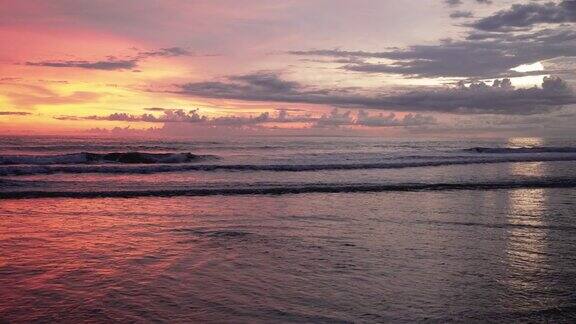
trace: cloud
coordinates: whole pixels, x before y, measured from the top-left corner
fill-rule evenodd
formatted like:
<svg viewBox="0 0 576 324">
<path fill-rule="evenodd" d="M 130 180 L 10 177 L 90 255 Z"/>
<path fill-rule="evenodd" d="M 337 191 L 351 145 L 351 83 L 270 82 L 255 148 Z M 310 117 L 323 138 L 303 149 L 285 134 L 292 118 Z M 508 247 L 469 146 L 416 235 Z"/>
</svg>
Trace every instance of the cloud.
<svg viewBox="0 0 576 324">
<path fill-rule="evenodd" d="M 442 77 L 491 78 L 514 75 L 509 70 L 517 66 L 555 58 L 576 56 L 576 31 L 570 28 L 560 28 L 558 29 L 546 29 L 526 34 L 473 32 L 469 34 L 465 40 L 445 40 L 436 45 L 417 45 L 402 49 L 396 49 L 378 52 L 350 51 L 336 49 L 326 50 L 290 51 L 290 55 L 341 58 L 356 58 L 385 59 L 391 62 L 363 62 L 343 65 L 339 68 L 350 71 L 372 74 L 397 74 L 412 77 Z"/>
<path fill-rule="evenodd" d="M 407 127 L 414 126 L 433 125 L 437 123 L 435 118 L 432 116 L 420 114 L 406 114 L 403 118 L 398 118 L 393 112 L 386 115 L 380 113 L 376 115 L 371 114 L 363 110 L 359 110 L 355 116 L 353 115 L 352 111 L 348 110 L 341 113 L 336 107 L 328 114 L 324 114 L 320 118 L 316 119 L 313 125 L 314 128 L 330 128 L 348 126 L 360 126 L 372 128 L 383 127 Z"/>
<path fill-rule="evenodd" d="M 434 124 L 436 120 L 432 117 L 419 114 L 408 114 L 401 118 L 397 118 L 395 114 L 385 116 L 381 114 L 372 115 L 360 109 L 355 117 L 351 109 L 341 113 L 336 107 L 328 114 L 324 114 L 317 118 L 309 114 L 301 115 L 291 115 L 285 110 L 279 110 L 275 116 L 266 111 L 255 116 L 238 116 L 208 117 L 200 114 L 198 109 L 187 111 L 180 109 L 164 109 L 162 115 L 156 116 L 149 114 L 134 115 L 125 113 L 115 113 L 104 116 L 58 116 L 53 118 L 64 121 L 80 121 L 85 120 L 161 123 L 179 123 L 194 124 L 200 127 L 260 127 L 264 124 L 296 123 L 309 125 L 316 128 L 359 126 L 372 127 L 382 127 L 415 126 Z"/>
<path fill-rule="evenodd" d="M 346 111 L 340 114 L 338 108 L 334 108 L 329 115 L 324 114 L 316 121 L 315 127 L 333 127 L 346 126 L 354 124 L 353 116 L 351 111 Z"/>
<path fill-rule="evenodd" d="M 111 60 L 93 61 L 76 60 L 58 61 L 50 61 L 30 62 L 26 62 L 26 65 L 33 66 L 39 66 L 61 68 L 78 68 L 96 70 L 114 71 L 129 70 L 135 69 L 139 60 L 133 59 L 127 60 L 123 60 L 109 59 Z"/>
<path fill-rule="evenodd" d="M 449 6 L 452 7 L 454 7 L 459 6 L 463 4 L 463 1 L 461 0 L 444 0 L 444 3 Z M 474 2 L 481 4 L 491 4 L 493 3 L 492 0 L 474 0 Z"/>
<path fill-rule="evenodd" d="M 32 114 L 28 112 L 24 112 L 8 111 L 0 111 L 0 116 L 11 116 L 9 115 L 18 116 L 23 116 L 30 115 Z"/>
<path fill-rule="evenodd" d="M 421 127 L 409 128 L 408 130 L 413 133 L 423 133 L 441 135 L 453 134 L 460 136 L 464 134 L 473 135 L 483 134 L 508 133 L 512 136 L 536 136 L 536 137 L 576 135 L 576 107 L 572 106 L 561 109 L 552 113 L 529 115 L 490 115 L 458 116 L 445 123 Z"/>
<path fill-rule="evenodd" d="M 449 88 L 413 91 L 397 95 L 384 95 L 373 91 L 373 94 L 362 94 L 346 89 L 312 89 L 296 82 L 282 80 L 278 75 L 270 73 L 258 73 L 242 76 L 228 77 L 228 82 L 221 81 L 180 84 L 178 93 L 183 95 L 212 98 L 233 99 L 248 101 L 279 102 L 306 103 L 391 111 L 434 112 L 461 114 L 532 114 L 549 111 L 570 104 L 576 104 L 576 96 L 561 78 L 544 78 L 542 86 L 528 89 L 514 89 L 508 80 L 497 80 L 492 87 L 482 83 L 473 83 L 468 86 L 462 84 L 456 88 Z"/>
<path fill-rule="evenodd" d="M 436 119 L 432 116 L 420 114 L 408 114 L 400 119 L 396 117 L 396 114 L 392 113 L 385 115 L 381 113 L 377 115 L 371 115 L 364 111 L 360 109 L 357 119 L 356 124 L 358 125 L 372 127 L 397 126 L 411 126 L 432 125 L 437 123 Z"/>
<path fill-rule="evenodd" d="M 543 4 L 539 3 L 517 4 L 512 5 L 510 9 L 499 11 L 492 15 L 482 19 L 470 25 L 478 30 L 491 31 L 506 30 L 510 28 L 523 28 L 545 23 L 554 24 L 576 22 L 576 0 L 564 0 L 559 3 L 549 2 Z"/>
<path fill-rule="evenodd" d="M 279 78 L 278 75 L 272 72 L 258 72 L 258 73 L 236 76 L 230 76 L 228 79 L 232 81 L 238 81 L 244 84 L 248 85 L 253 89 L 270 92 L 290 92 L 298 89 L 301 86 L 296 82 L 290 81 L 286 81 Z"/>
<path fill-rule="evenodd" d="M 76 116 L 61 116 L 55 117 L 55 119 L 62 120 L 86 120 L 115 121 L 138 122 L 163 123 L 177 122 L 196 123 L 206 122 L 207 117 L 200 115 L 198 110 L 193 110 L 187 111 L 180 109 L 164 109 L 162 116 L 156 116 L 147 113 L 139 115 L 136 115 L 124 113 L 115 113 L 105 116 L 96 116 L 98 115 L 80 117 Z"/>
<path fill-rule="evenodd" d="M 210 118 L 200 114 L 199 110 L 194 110 L 186 111 L 182 109 L 164 109 L 162 115 L 156 116 L 149 114 L 136 115 L 124 113 L 115 113 L 104 116 L 58 116 L 53 118 L 60 120 L 71 120 L 75 121 L 84 120 L 111 121 L 137 122 L 160 123 L 191 123 L 209 126 L 223 126 L 236 127 L 256 125 L 267 123 L 295 123 L 300 122 L 309 123 L 317 120 L 308 115 L 292 116 L 283 110 L 279 112 L 277 116 L 273 117 L 267 112 L 262 113 L 255 116 L 227 116 Z"/>
<path fill-rule="evenodd" d="M 144 108 L 144 110 L 149 111 L 163 111 L 174 110 L 178 110 L 176 109 L 155 107 L 150 107 L 148 108 Z"/>
<path fill-rule="evenodd" d="M 157 50 L 140 52 L 139 55 L 142 57 L 168 57 L 189 56 L 193 54 L 188 50 L 180 47 L 170 47 L 168 48 L 161 48 Z"/>
<path fill-rule="evenodd" d="M 444 0 L 445 4 L 447 4 L 449 6 L 458 6 L 462 4 L 463 3 L 462 0 Z"/>
<path fill-rule="evenodd" d="M 59 68 L 78 68 L 94 70 L 115 71 L 132 70 L 136 69 L 139 63 L 143 60 L 153 57 L 169 57 L 188 56 L 193 54 L 189 51 L 180 47 L 170 47 L 149 51 L 141 51 L 134 57 L 123 59 L 118 59 L 111 56 L 104 60 L 91 61 L 83 60 L 58 60 L 50 61 L 28 62 L 24 64 L 31 66 L 39 66 Z"/>
<path fill-rule="evenodd" d="M 305 87 L 299 83 L 294 81 L 287 81 L 282 79 L 274 72 L 263 71 L 250 74 L 226 77 L 226 81 L 213 81 L 189 83 L 179 85 L 177 93 L 190 96 L 229 99 L 236 99 L 250 101 L 296 102 L 303 102 L 301 98 L 306 97 L 305 102 L 320 103 L 325 103 L 326 98 L 330 90 L 325 89 L 321 90 L 316 90 Z"/>
<path fill-rule="evenodd" d="M 265 112 L 255 116 L 244 117 L 238 116 L 230 116 L 210 118 L 204 115 L 201 115 L 199 110 L 197 109 L 187 111 L 183 109 L 151 108 L 154 111 L 161 111 L 162 115 L 156 116 L 148 113 L 136 115 L 125 113 L 115 113 L 104 116 L 58 116 L 53 118 L 60 120 L 72 120 L 76 121 L 83 120 L 112 121 L 137 122 L 160 123 L 189 123 L 206 125 L 211 126 L 241 126 L 254 125 L 271 122 L 293 122 L 301 120 L 298 118 L 288 117 L 286 112 L 280 113 L 278 117 L 271 117 L 269 113 Z"/>
<path fill-rule="evenodd" d="M 160 112 L 164 111 L 169 110 L 171 109 L 156 107 L 151 107 L 149 108 L 144 108 L 144 110 L 149 111 Z"/>
<path fill-rule="evenodd" d="M 463 18 L 471 18 L 473 17 L 473 13 L 470 11 L 455 11 L 450 14 L 450 17 L 454 19 Z"/>
<path fill-rule="evenodd" d="M 39 105 L 54 105 L 79 104 L 89 102 L 94 102 L 101 98 L 102 94 L 93 92 L 79 91 L 64 95 L 54 92 L 47 88 L 30 86 L 27 86 L 17 91 L 4 91 L 3 95 L 7 97 L 14 106 L 19 108 L 32 107 Z"/>
<path fill-rule="evenodd" d="M 340 69 L 361 73 L 374 74 L 395 74 L 413 78 L 435 78 L 439 77 L 456 78 L 488 78 L 520 76 L 523 74 L 509 71 L 516 66 L 565 57 L 576 57 L 576 30 L 570 25 L 562 24 L 569 22 L 576 22 L 576 0 L 565 0 L 560 2 L 539 2 L 533 1 L 527 4 L 517 4 L 466 25 L 471 28 L 462 40 L 444 39 L 437 44 L 425 45 L 415 45 L 404 48 L 395 48 L 372 52 L 335 49 L 321 49 L 288 51 L 292 55 L 314 57 L 330 57 L 326 62 L 332 64 L 338 60 L 344 62 Z M 458 11 L 452 13 L 451 18 L 471 18 L 471 11 Z M 528 30 L 529 27 L 543 23 L 557 23 L 553 28 L 543 28 Z M 447 0 L 447 5 L 458 6 L 462 1 Z M 572 71 L 552 71 L 556 74 L 568 73 Z M 490 1 L 480 0 L 476 3 L 489 3 Z"/>
<path fill-rule="evenodd" d="M 576 96 L 562 79 L 554 77 L 544 77 L 542 87 L 536 87 L 525 89 L 513 89 L 508 79 L 497 80 L 490 86 L 482 82 L 474 83 L 467 86 L 461 83 L 458 88 L 429 91 L 416 91 L 393 97 L 388 97 L 388 101 L 400 107 L 415 110 L 426 110 L 458 114 L 495 114 L 526 115 L 543 113 L 557 110 L 566 105 L 576 104 Z"/>
<path fill-rule="evenodd" d="M 288 51 L 287 53 L 291 55 L 304 56 L 318 56 L 331 57 L 362 58 L 389 58 L 391 52 L 378 52 L 356 51 L 349 51 L 337 49 L 315 49 L 313 50 L 298 50 Z"/>
</svg>

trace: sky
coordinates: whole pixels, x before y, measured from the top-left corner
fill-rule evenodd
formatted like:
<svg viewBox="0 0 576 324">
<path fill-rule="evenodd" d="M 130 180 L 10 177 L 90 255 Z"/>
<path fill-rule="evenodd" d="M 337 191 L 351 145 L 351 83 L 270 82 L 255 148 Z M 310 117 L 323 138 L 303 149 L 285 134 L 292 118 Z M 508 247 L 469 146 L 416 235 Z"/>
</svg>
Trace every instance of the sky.
<svg viewBox="0 0 576 324">
<path fill-rule="evenodd" d="M 92 134 L 118 136 L 287 135 L 366 135 L 430 137 L 461 136 L 576 136 L 576 0 L 541 1 L 531 0 L 242 0 L 118 0 L 0 0 L 0 134 Z"/>
</svg>

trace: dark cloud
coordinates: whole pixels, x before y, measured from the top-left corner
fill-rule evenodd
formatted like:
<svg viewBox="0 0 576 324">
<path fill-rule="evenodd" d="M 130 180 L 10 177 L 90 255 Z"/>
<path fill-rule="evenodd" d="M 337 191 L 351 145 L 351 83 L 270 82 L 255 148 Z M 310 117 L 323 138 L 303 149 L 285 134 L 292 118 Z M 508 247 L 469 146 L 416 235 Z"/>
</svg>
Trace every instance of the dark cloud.
<svg viewBox="0 0 576 324">
<path fill-rule="evenodd" d="M 432 91 L 417 91 L 394 97 L 389 97 L 388 100 L 400 107 L 413 107 L 413 110 L 426 110 L 460 114 L 497 114 L 526 115 L 543 113 L 559 109 L 566 105 L 576 104 L 576 95 L 561 78 L 544 78 L 542 86 L 525 89 L 513 89 L 508 79 L 497 80 L 491 86 L 481 82 L 468 85 L 460 84 L 458 88 Z"/>
<path fill-rule="evenodd" d="M 380 127 L 416 126 L 433 124 L 437 121 L 433 117 L 420 114 L 408 114 L 401 118 L 397 118 L 395 114 L 383 115 L 384 114 L 373 115 L 361 110 L 355 115 L 349 110 L 340 113 L 336 107 L 330 114 L 325 114 L 320 117 L 314 117 L 308 114 L 304 115 L 291 115 L 285 110 L 281 110 L 274 116 L 267 112 L 254 116 L 227 116 L 211 118 L 200 114 L 199 110 L 186 111 L 182 109 L 164 109 L 162 115 L 156 116 L 149 114 L 135 115 L 123 113 L 116 113 L 104 116 L 59 116 L 54 118 L 60 120 L 69 120 L 78 121 L 85 120 L 108 121 L 140 122 L 157 123 L 181 123 L 194 124 L 204 127 L 262 127 L 262 124 L 287 123 L 303 123 L 308 124 L 315 128 L 345 127 L 352 126 Z"/>
<path fill-rule="evenodd" d="M 470 11 L 455 11 L 450 14 L 450 17 L 455 19 L 462 18 L 471 18 L 473 17 L 473 13 Z"/>
<path fill-rule="evenodd" d="M 186 111 L 182 109 L 165 109 L 160 117 L 147 113 L 139 115 L 135 115 L 126 113 L 115 113 L 105 116 L 85 116 L 81 117 L 75 116 L 63 116 L 55 117 L 55 119 L 64 120 L 98 120 L 115 121 L 138 122 L 163 123 L 175 122 L 198 123 L 205 122 L 208 118 L 205 116 L 201 116 L 198 110 L 194 110 Z"/>
<path fill-rule="evenodd" d="M 545 23 L 551 23 L 555 24 L 562 23 L 576 22 L 576 0 L 565 0 L 559 3 L 549 2 L 543 3 L 514 4 L 510 9 L 499 11 L 470 25 L 478 30 L 491 31 L 506 30 L 510 28 L 521 28 L 530 27 L 534 25 Z"/>
<path fill-rule="evenodd" d="M 288 112 L 304 112 L 308 110 L 297 108 L 277 108 L 276 111 L 281 112 L 283 111 Z"/>
<path fill-rule="evenodd" d="M 435 112 L 461 114 L 532 114 L 554 110 L 564 105 L 576 104 L 576 96 L 568 87 L 564 81 L 558 78 L 545 78 L 542 87 L 536 87 L 528 89 L 514 89 L 510 84 L 510 80 L 496 81 L 492 87 L 482 83 L 473 83 L 468 86 L 461 85 L 456 88 L 451 88 L 413 91 L 399 95 L 366 95 L 357 93 L 349 89 L 313 89 L 292 81 L 284 81 L 277 75 L 268 73 L 263 78 L 261 73 L 228 78 L 229 82 L 208 82 L 190 83 L 181 85 L 178 93 L 185 95 L 212 98 L 233 99 L 249 101 L 307 103 L 392 111 Z"/>
<path fill-rule="evenodd" d="M 272 117 L 268 111 L 255 116 L 227 116 L 211 118 L 200 114 L 198 110 L 185 111 L 180 109 L 165 109 L 163 115 L 157 117 L 150 114 L 132 115 L 123 113 L 119 114 L 118 113 L 105 116 L 72 117 L 70 116 L 57 117 L 57 119 L 64 120 L 99 120 L 116 121 L 139 122 L 162 123 L 187 123 L 200 124 L 208 126 L 225 126 L 232 127 L 251 126 L 266 123 L 284 123 L 307 122 L 314 122 L 313 118 L 307 115 L 301 116 L 290 116 L 284 111 L 280 112 L 277 116 Z"/>
<path fill-rule="evenodd" d="M 357 117 L 356 125 L 371 127 L 403 126 L 411 126 L 432 125 L 437 123 L 435 118 L 432 116 L 420 114 L 414 114 L 410 113 L 401 118 L 397 118 L 396 114 L 392 113 L 385 115 L 381 113 L 377 115 L 371 115 L 364 111 L 360 110 Z"/>
<path fill-rule="evenodd" d="M 449 6 L 454 7 L 464 4 L 462 0 L 444 0 L 444 3 Z M 492 0 L 474 0 L 474 2 L 481 4 L 491 4 L 493 3 Z"/>
<path fill-rule="evenodd" d="M 419 114 L 407 114 L 401 118 L 397 117 L 393 112 L 386 115 L 380 113 L 376 115 L 369 113 L 363 110 L 359 110 L 355 116 L 350 110 L 341 112 L 335 107 L 329 114 L 325 114 L 315 120 L 313 127 L 316 128 L 329 128 L 355 126 L 360 126 L 373 128 L 378 127 L 404 127 L 430 125 L 436 124 L 436 119 L 431 116 Z"/>
<path fill-rule="evenodd" d="M 137 67 L 138 60 L 135 59 L 123 60 L 109 59 L 111 60 L 93 61 L 76 60 L 58 61 L 49 61 L 31 62 L 27 62 L 26 65 L 35 66 L 40 66 L 60 68 L 77 68 L 97 70 L 116 71 L 127 70 L 131 70 Z"/>
<path fill-rule="evenodd" d="M 188 50 L 180 47 L 171 47 L 169 48 L 161 48 L 157 50 L 151 51 L 146 51 L 140 52 L 140 56 L 145 57 L 152 57 L 156 56 L 163 57 L 170 57 L 185 56 L 189 56 L 193 54 Z"/>
<path fill-rule="evenodd" d="M 269 122 L 293 122 L 297 120 L 287 116 L 285 113 L 273 118 L 269 113 L 263 113 L 254 117 L 229 116 L 210 118 L 204 115 L 197 109 L 187 111 L 183 109 L 151 108 L 155 111 L 162 111 L 162 115 L 156 116 L 148 113 L 136 115 L 125 113 L 115 113 L 104 116 L 59 116 L 54 118 L 60 120 L 76 120 L 118 121 L 131 122 L 166 123 L 189 123 L 206 125 L 211 126 L 239 126 L 254 125 Z"/>
<path fill-rule="evenodd" d="M 0 116 L 7 116 L 11 115 L 18 116 L 23 116 L 30 115 L 32 114 L 28 112 L 24 112 L 8 111 L 0 111 Z"/>
<path fill-rule="evenodd" d="M 300 85 L 296 82 L 290 81 L 286 81 L 279 78 L 275 73 L 269 72 L 261 72 L 257 73 L 237 76 L 233 76 L 229 77 L 229 80 L 234 81 L 238 81 L 247 85 L 249 85 L 254 89 L 270 92 L 290 92 L 299 89 Z"/>
<path fill-rule="evenodd" d="M 350 62 L 342 64 L 341 69 L 357 72 L 375 74 L 397 74 L 413 78 L 424 77 L 432 78 L 440 77 L 489 78 L 515 76 L 522 75 L 509 70 L 517 66 L 556 58 L 576 56 L 576 32 L 573 26 L 559 23 L 576 22 L 576 0 L 565 0 L 560 2 L 532 2 L 525 4 L 517 4 L 469 24 L 472 28 L 462 41 L 447 39 L 432 45 L 417 45 L 399 49 L 392 49 L 376 52 L 319 49 L 304 51 L 292 51 L 288 54 L 303 56 L 332 58 L 329 62 L 334 63 L 336 59 Z M 558 23 L 554 28 L 532 30 L 528 28 L 539 23 Z M 469 18 L 472 14 L 467 11 L 454 11 L 450 17 L 457 18 Z M 447 4 L 454 6 L 463 2 L 447 0 Z M 570 69 L 566 71 L 553 71 L 557 73 L 573 73 Z M 480 0 L 477 3 L 490 3 L 490 1 Z"/>
<path fill-rule="evenodd" d="M 94 61 L 80 60 L 60 60 L 50 61 L 26 62 L 26 65 L 33 66 L 40 66 L 60 68 L 77 68 L 97 70 L 114 71 L 131 70 L 136 72 L 140 71 L 136 69 L 141 61 L 151 57 L 167 57 L 188 56 L 193 54 L 189 51 L 180 47 L 172 47 L 168 48 L 161 48 L 157 50 L 149 51 L 143 51 L 134 57 L 123 59 L 117 59 L 116 57 L 110 56 L 105 60 Z"/>
<path fill-rule="evenodd" d="M 164 111 L 169 110 L 171 109 L 156 107 L 151 107 L 149 108 L 144 108 L 144 110 L 149 111 L 160 112 Z"/>
<path fill-rule="evenodd" d="M 217 117 L 209 120 L 208 124 L 216 126 L 231 126 L 235 127 L 242 126 L 251 126 L 269 122 L 283 122 L 271 117 L 269 113 L 265 112 L 258 115 L 254 117 L 243 117 L 237 116 Z"/>
<path fill-rule="evenodd" d="M 325 114 L 320 117 L 317 121 L 314 126 L 319 128 L 332 127 L 337 127 L 351 125 L 355 122 L 354 121 L 351 111 L 346 111 L 342 113 L 336 108 L 331 111 L 331 114 Z"/>
<path fill-rule="evenodd" d="M 411 77 L 466 77 L 491 78 L 510 75 L 510 69 L 523 64 L 529 64 L 539 61 L 562 57 L 576 56 L 576 31 L 568 28 L 546 29 L 528 34 L 496 33 L 475 32 L 468 35 L 467 39 L 458 41 L 446 40 L 436 45 L 415 45 L 407 48 L 378 52 L 331 50 L 290 51 L 289 54 L 301 56 L 332 57 L 345 58 L 354 57 L 359 58 L 386 59 L 392 62 L 370 63 L 364 62 L 344 65 L 340 68 L 350 71 L 369 73 L 399 74 Z"/>
<path fill-rule="evenodd" d="M 214 81 L 190 83 L 184 84 L 179 86 L 178 93 L 186 95 L 215 98 L 234 99 L 253 101 L 294 102 L 302 102 L 302 97 L 306 97 L 308 102 L 323 103 L 331 90 L 316 90 L 307 88 L 296 82 L 283 80 L 276 74 L 272 72 L 258 72 L 251 74 L 228 77 L 226 81 Z"/>
<path fill-rule="evenodd" d="M 326 50 L 300 50 L 288 51 L 287 53 L 292 55 L 303 56 L 343 57 L 348 58 L 355 58 L 353 57 L 362 58 L 389 58 L 391 52 L 378 52 L 356 51 L 349 51 L 337 49 L 328 49 Z"/>
<path fill-rule="evenodd" d="M 500 133 L 509 132 L 516 135 L 511 136 L 563 136 L 576 134 L 576 107 L 567 107 L 552 113 L 529 115 L 489 115 L 461 116 L 451 119 L 450 123 L 445 123 L 423 127 L 409 128 L 411 132 L 417 133 L 440 134 L 457 134 L 461 135 L 465 133 L 472 134 Z"/>
<path fill-rule="evenodd" d="M 444 0 L 445 3 L 449 6 L 458 6 L 462 4 L 463 3 L 462 0 Z"/>
</svg>

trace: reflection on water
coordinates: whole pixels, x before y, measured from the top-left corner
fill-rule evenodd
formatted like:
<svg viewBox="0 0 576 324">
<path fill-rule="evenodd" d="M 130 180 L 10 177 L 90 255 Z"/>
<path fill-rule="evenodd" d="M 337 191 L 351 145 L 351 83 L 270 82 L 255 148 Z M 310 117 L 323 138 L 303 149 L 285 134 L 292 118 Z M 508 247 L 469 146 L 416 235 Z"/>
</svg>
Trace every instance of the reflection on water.
<svg viewBox="0 0 576 324">
<path fill-rule="evenodd" d="M 546 203 L 546 189 L 520 189 L 511 191 L 508 196 L 509 200 L 508 224 L 513 225 L 508 228 L 508 239 L 506 252 L 511 272 L 511 288 L 515 289 L 528 291 L 544 288 L 539 286 L 538 276 L 545 270 L 548 261 L 546 255 L 547 237 L 546 222 L 545 224 L 544 214 Z"/>
<path fill-rule="evenodd" d="M 546 282 L 543 278 L 546 274 L 550 261 L 547 254 L 548 242 L 548 225 L 546 220 L 547 202 L 547 189 L 519 189 L 509 191 L 507 196 L 508 200 L 507 219 L 508 226 L 506 252 L 509 273 L 507 284 L 509 289 L 527 297 L 532 293 L 546 290 Z M 534 163 L 510 164 L 510 171 L 511 175 L 541 177 L 547 175 L 546 164 L 539 162 Z M 530 145 L 542 145 L 535 139 L 523 139 L 517 140 L 513 144 Z M 527 298 L 523 306 L 534 308 L 533 301 Z"/>
<path fill-rule="evenodd" d="M 525 162 L 527 163 L 515 163 L 511 164 L 509 168 L 511 175 L 517 176 L 534 177 L 539 177 L 547 175 L 544 162 L 529 162 L 531 163 Z"/>
<path fill-rule="evenodd" d="M 491 191 L 400 192 L 355 194 L 153 198 L 131 199 L 49 199 L 4 201 L 0 206 L 0 321 L 27 322 L 266 322 L 363 323 L 402 322 L 530 322 L 542 318 L 541 310 L 569 309 L 575 305 L 576 229 L 571 222 L 574 214 L 573 191 L 563 189 L 527 190 Z M 571 313 L 543 314 L 563 320 L 576 313 L 576 309 Z"/>
<path fill-rule="evenodd" d="M 507 147 L 512 148 L 532 147 L 536 147 L 543 146 L 545 142 L 543 138 L 535 137 L 515 137 L 513 138 L 509 138 L 508 140 Z"/>
<path fill-rule="evenodd" d="M 509 166 L 510 174 L 516 176 L 523 176 L 540 177 L 546 175 L 544 162 L 527 162 L 525 163 L 514 163 Z M 545 142 L 544 139 L 536 137 L 518 137 L 514 138 L 509 138 L 507 143 L 507 147 L 512 148 L 537 147 L 544 146 Z"/>
</svg>

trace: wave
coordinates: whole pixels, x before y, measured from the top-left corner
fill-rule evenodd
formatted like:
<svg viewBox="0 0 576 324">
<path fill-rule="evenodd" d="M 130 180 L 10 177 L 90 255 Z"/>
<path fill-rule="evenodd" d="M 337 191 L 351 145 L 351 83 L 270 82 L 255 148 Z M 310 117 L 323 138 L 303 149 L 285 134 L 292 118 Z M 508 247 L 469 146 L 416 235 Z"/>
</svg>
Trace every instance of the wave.
<svg viewBox="0 0 576 324">
<path fill-rule="evenodd" d="M 77 164 L 119 163 L 120 164 L 173 164 L 195 162 L 208 156 L 195 155 L 190 153 L 154 153 L 132 152 L 106 153 L 94 153 L 82 152 L 78 153 L 55 155 L 14 155 L 0 156 L 0 165 L 54 165 Z"/>
<path fill-rule="evenodd" d="M 562 225 L 551 225 L 529 224 L 498 223 L 492 223 L 470 222 L 447 221 L 429 220 L 415 220 L 414 223 L 424 224 L 428 224 L 444 226 L 444 225 L 463 226 L 493 228 L 501 229 L 506 228 L 523 228 L 532 229 L 553 230 L 576 231 L 576 226 Z"/>
<path fill-rule="evenodd" d="M 54 198 L 122 198 L 155 197 L 202 196 L 212 196 L 221 195 L 225 196 L 240 195 L 276 195 L 318 193 L 358 193 L 381 192 L 406 192 L 425 191 L 490 190 L 538 188 L 576 188 L 576 178 L 571 179 L 561 178 L 543 178 L 545 179 L 467 183 L 415 183 L 391 184 L 306 184 L 265 187 L 203 188 L 168 190 L 153 190 L 99 191 L 24 191 L 0 192 L 0 199 Z"/>
<path fill-rule="evenodd" d="M 540 155 L 532 156 L 520 156 L 490 157 L 446 159 L 391 161 L 377 163 L 335 164 L 242 164 L 184 164 L 180 162 L 170 162 L 173 164 L 162 164 L 161 159 L 156 159 L 155 165 L 147 165 L 143 162 L 139 165 L 116 165 L 112 164 L 90 165 L 16 165 L 0 166 L 0 176 L 17 176 L 64 173 L 80 174 L 89 173 L 120 174 L 146 174 L 172 172 L 201 171 L 207 172 L 218 171 L 258 171 L 281 172 L 297 172 L 341 170 L 395 169 L 425 167 L 434 167 L 455 165 L 490 164 L 524 162 L 544 162 L 567 161 L 576 161 L 576 155 L 554 155 L 544 156 Z M 200 157 L 193 155 L 193 160 L 205 158 L 210 156 Z"/>
<path fill-rule="evenodd" d="M 113 144 L 109 145 L 97 144 L 84 144 L 52 145 L 25 145 L 27 144 L 19 145 L 4 145 L 0 142 L 3 148 L 12 151 L 46 152 L 75 152 L 87 150 L 95 152 L 111 152 L 120 150 L 133 151 L 162 151 L 181 150 L 183 146 L 157 145 L 145 145 L 123 144 Z"/>
<path fill-rule="evenodd" d="M 474 147 L 472 148 L 464 149 L 465 152 L 478 153 L 503 154 L 511 154 L 520 153 L 524 154 L 529 153 L 576 153 L 576 147 L 525 147 L 509 148 L 487 147 Z"/>
</svg>

